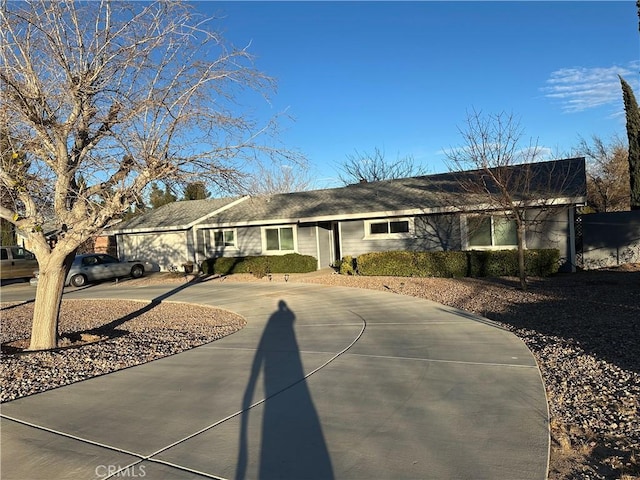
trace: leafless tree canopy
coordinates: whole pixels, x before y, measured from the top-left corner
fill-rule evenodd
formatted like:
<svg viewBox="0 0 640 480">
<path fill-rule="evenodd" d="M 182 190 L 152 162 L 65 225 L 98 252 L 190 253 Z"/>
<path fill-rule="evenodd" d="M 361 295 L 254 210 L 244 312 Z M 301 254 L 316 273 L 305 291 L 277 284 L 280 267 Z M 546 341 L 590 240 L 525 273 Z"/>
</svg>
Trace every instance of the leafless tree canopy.
<svg viewBox="0 0 640 480">
<path fill-rule="evenodd" d="M 376 147 L 372 153 L 355 151 L 355 153 L 346 155 L 346 160 L 339 166 L 339 180 L 345 185 L 411 177 L 428 174 L 425 168 L 415 162 L 413 156 L 398 157 L 394 160 L 387 159 L 384 151 Z"/>
<path fill-rule="evenodd" d="M 524 261 L 525 232 L 540 222 L 554 210 L 554 199 L 566 196 L 578 196 L 582 193 L 574 191 L 574 179 L 581 172 L 567 171 L 546 171 L 555 164 L 547 163 L 548 167 L 535 162 L 540 158 L 540 149 L 537 143 L 531 140 L 523 145 L 524 131 L 515 115 L 504 112 L 486 115 L 477 111 L 468 112 L 465 126 L 459 129 L 464 145 L 459 148 L 452 148 L 447 155 L 450 170 L 457 173 L 459 188 L 476 201 L 476 206 L 460 205 L 461 210 L 492 211 L 497 215 L 503 215 L 507 221 L 515 221 L 516 228 L 521 288 L 526 289 L 526 277 Z M 538 207 L 535 214 L 531 215 L 531 207 Z M 460 174 L 470 169 L 471 173 Z"/>
<path fill-rule="evenodd" d="M 582 138 L 576 150 L 578 154 L 586 157 L 587 169 L 588 205 L 599 212 L 625 211 L 630 209 L 630 186 L 629 175 L 628 146 L 620 137 L 614 136 L 608 143 L 599 136 L 593 135 L 590 142 Z"/>
<path fill-rule="evenodd" d="M 1 177 L 16 201 L 15 211 L 2 210 L 3 218 L 19 216 L 23 227 L 31 228 L 44 221 L 35 194 L 45 185 L 50 186 L 57 219 L 71 227 L 81 218 L 91 218 L 90 229 L 98 229 L 137 200 L 144 186 L 157 179 L 207 180 L 228 190 L 242 180 L 244 163 L 256 160 L 256 150 L 269 155 L 287 154 L 282 150 L 271 149 L 258 139 L 272 125 L 256 126 L 235 104 L 244 89 L 266 94 L 273 88 L 273 80 L 254 69 L 249 51 L 228 47 L 218 33 L 211 30 L 210 23 L 181 2 L 126 3 L 114 2 L 52 2 L 35 0 L 27 2 L 6 2 L 0 13 L 2 23 L 0 80 L 3 91 L 1 113 L 15 152 L 24 152 L 30 163 L 2 168 Z"/>
<path fill-rule="evenodd" d="M 270 165 L 260 165 L 254 173 L 249 175 L 246 190 L 249 195 L 263 195 L 298 192 L 307 190 L 311 187 L 312 183 L 308 168 L 305 164 L 293 164 L 273 163 Z"/>
<path fill-rule="evenodd" d="M 211 19 L 200 17 L 190 5 L 178 1 L 136 2 L 128 3 L 111 1 L 71 2 L 29 0 L 22 2 L 4 1 L 0 7 L 0 118 L 4 136 L 0 180 L 12 202 L 0 206 L 0 217 L 8 220 L 28 236 L 40 265 L 41 281 L 36 298 L 32 347 L 48 348 L 56 331 L 49 309 L 57 315 L 65 264 L 78 246 L 138 202 L 145 186 L 156 180 L 180 183 L 203 180 L 212 191 L 218 187 L 227 191 L 241 188 L 247 164 L 275 157 L 295 163 L 299 157 L 267 141 L 276 124 L 258 125 L 241 105 L 244 99 L 271 93 L 274 81 L 255 69 L 249 51 L 230 47 L 212 26 Z M 65 231 L 54 250 L 48 246 L 41 229 L 45 222 L 52 222 Z M 34 340 L 36 326 L 45 324 L 49 330 L 40 340 Z M 51 292 L 45 302 L 43 290 Z"/>
</svg>

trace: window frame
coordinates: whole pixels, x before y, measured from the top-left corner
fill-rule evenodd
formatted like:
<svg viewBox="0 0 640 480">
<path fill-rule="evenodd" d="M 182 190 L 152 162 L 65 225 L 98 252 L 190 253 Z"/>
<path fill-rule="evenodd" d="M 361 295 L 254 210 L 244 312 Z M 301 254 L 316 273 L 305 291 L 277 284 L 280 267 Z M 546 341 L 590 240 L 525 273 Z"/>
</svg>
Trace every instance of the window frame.
<svg viewBox="0 0 640 480">
<path fill-rule="evenodd" d="M 279 255 L 283 255 L 297 252 L 298 248 L 297 235 L 297 230 L 296 225 L 273 225 L 271 226 L 265 226 L 261 227 L 261 236 L 262 250 L 263 254 Z M 293 249 L 282 249 L 281 232 L 284 229 L 290 229 L 292 232 Z M 279 248 L 275 250 L 267 248 L 267 231 L 275 229 L 278 233 L 278 244 Z"/>
<path fill-rule="evenodd" d="M 517 231 L 516 234 L 516 239 L 514 244 L 498 245 L 496 242 L 496 231 L 495 220 L 507 220 L 514 223 L 517 230 L 516 220 L 513 218 L 509 218 L 510 212 L 503 212 L 501 213 L 487 213 L 467 214 L 462 216 L 462 223 L 461 228 L 464 238 L 463 240 L 464 250 L 512 250 L 518 248 L 517 241 Z M 491 245 L 470 245 L 469 219 L 473 218 L 490 218 L 490 237 Z M 526 249 L 526 237 L 524 240 L 524 246 Z"/>
<path fill-rule="evenodd" d="M 412 217 L 390 217 L 388 218 L 370 219 L 364 221 L 364 239 L 367 240 L 394 239 L 402 239 L 414 237 L 415 227 L 415 219 Z M 408 231 L 404 232 L 397 232 L 391 233 L 391 223 L 407 222 Z M 376 233 L 372 233 L 371 230 L 372 225 L 376 225 L 378 224 L 387 224 L 386 232 Z"/>
<path fill-rule="evenodd" d="M 237 228 L 220 228 L 218 229 L 210 229 L 207 238 L 207 250 L 210 251 L 233 250 L 238 250 L 238 243 Z M 225 234 L 231 231 L 234 240 L 233 245 L 226 245 L 226 241 Z M 221 233 L 223 237 L 223 245 L 216 245 L 216 235 Z"/>
</svg>

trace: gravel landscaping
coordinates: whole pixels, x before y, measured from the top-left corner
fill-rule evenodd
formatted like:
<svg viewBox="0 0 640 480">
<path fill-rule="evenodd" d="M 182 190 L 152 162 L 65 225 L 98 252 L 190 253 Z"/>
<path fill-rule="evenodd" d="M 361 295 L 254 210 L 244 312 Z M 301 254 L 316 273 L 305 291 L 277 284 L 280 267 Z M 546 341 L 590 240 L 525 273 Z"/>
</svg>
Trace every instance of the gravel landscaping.
<svg viewBox="0 0 640 480">
<path fill-rule="evenodd" d="M 374 289 L 424 298 L 482 315 L 505 326 L 525 342 L 539 363 L 547 391 L 551 416 L 552 446 L 550 479 L 639 479 L 640 475 L 640 270 L 637 265 L 624 268 L 532 279 L 527 292 L 519 290 L 517 279 L 453 279 L 343 276 L 324 272 L 309 274 L 292 274 L 289 282 L 305 282 Z M 61 316 L 61 332 L 84 332 L 84 339 L 78 333 L 67 341 L 99 341 L 78 347 L 26 354 L 3 354 L 0 360 L 1 398 L 3 402 L 149 361 L 206 343 L 239 330 L 245 323 L 241 317 L 219 309 L 165 302 L 159 304 L 125 301 L 94 301 L 64 300 Z M 29 336 L 31 303 L 17 305 L 2 304 L 2 344 Z M 141 283 L 169 282 L 184 283 L 184 279 L 169 275 L 157 275 L 129 281 Z M 244 282 L 269 281 L 246 275 L 235 275 L 214 281 Z M 273 281 L 284 281 L 275 275 Z"/>
</svg>

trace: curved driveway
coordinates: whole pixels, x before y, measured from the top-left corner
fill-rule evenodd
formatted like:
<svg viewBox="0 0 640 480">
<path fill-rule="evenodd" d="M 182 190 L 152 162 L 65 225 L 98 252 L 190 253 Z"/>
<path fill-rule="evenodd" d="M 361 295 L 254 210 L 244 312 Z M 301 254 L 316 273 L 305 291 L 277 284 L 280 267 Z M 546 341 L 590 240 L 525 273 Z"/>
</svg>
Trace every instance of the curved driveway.
<svg viewBox="0 0 640 480">
<path fill-rule="evenodd" d="M 220 478 L 241 480 L 281 478 L 286 479 L 546 479 L 548 456 L 548 415 L 543 385 L 533 356 L 519 339 L 484 319 L 436 303 L 390 293 L 295 283 L 231 283 L 209 281 L 170 291 L 168 286 L 136 287 L 105 285 L 66 293 L 67 298 L 121 298 L 189 302 L 223 307 L 243 315 L 249 324 L 238 333 L 178 355 L 4 404 L 2 408 L 2 479 L 46 479 L 135 478 L 162 479 Z"/>
</svg>

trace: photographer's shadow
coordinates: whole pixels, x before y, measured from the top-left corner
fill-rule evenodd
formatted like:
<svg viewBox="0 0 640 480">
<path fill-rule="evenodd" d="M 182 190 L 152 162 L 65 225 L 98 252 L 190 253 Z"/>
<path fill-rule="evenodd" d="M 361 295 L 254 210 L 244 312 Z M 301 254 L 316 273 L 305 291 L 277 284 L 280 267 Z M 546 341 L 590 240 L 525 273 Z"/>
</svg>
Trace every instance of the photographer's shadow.
<svg viewBox="0 0 640 480">
<path fill-rule="evenodd" d="M 250 377 L 243 399 L 238 463 L 235 480 L 246 480 L 249 459 L 258 460 L 257 478 L 263 480 L 274 478 L 291 479 L 316 479 L 329 480 L 334 478 L 333 469 L 319 419 L 307 384 L 294 329 L 295 316 L 282 299 L 278 305 L 278 310 L 271 315 L 263 333 L 253 361 Z M 251 412 L 257 415 L 262 411 L 260 453 L 250 451 L 249 444 L 256 444 L 256 440 L 249 441 L 250 432 L 249 419 Z M 261 398 L 253 399 L 261 371 L 263 378 L 265 403 L 254 406 Z"/>
</svg>

